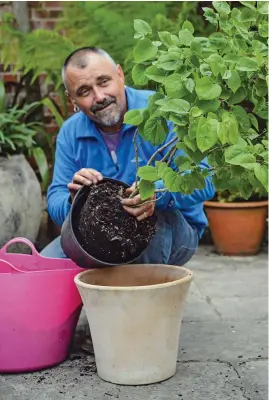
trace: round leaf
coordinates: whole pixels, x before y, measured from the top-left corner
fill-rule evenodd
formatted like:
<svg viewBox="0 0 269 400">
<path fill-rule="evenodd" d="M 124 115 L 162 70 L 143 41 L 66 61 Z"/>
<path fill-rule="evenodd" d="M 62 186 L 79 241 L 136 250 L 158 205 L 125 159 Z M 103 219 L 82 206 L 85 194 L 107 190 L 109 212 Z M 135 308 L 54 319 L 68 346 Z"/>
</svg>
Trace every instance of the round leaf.
<svg viewBox="0 0 269 400">
<path fill-rule="evenodd" d="M 192 42 L 194 39 L 194 38 L 191 32 L 187 29 L 184 29 L 180 31 L 178 35 L 179 38 L 181 43 L 186 46 L 189 47 L 190 47 Z"/>
<path fill-rule="evenodd" d="M 151 34 L 152 32 L 152 30 L 148 23 L 144 21 L 139 19 L 135 19 L 134 22 L 134 28 L 137 33 L 141 33 L 143 35 Z"/>
<path fill-rule="evenodd" d="M 146 66 L 142 64 L 137 64 L 133 67 L 132 72 L 132 78 L 135 84 L 141 86 L 143 86 L 147 84 L 148 82 L 148 78 L 145 74 Z"/>
<path fill-rule="evenodd" d="M 155 57 L 158 51 L 157 47 L 153 45 L 151 41 L 149 39 L 145 38 L 146 39 L 139 40 L 134 49 L 133 53 L 135 62 L 140 63 L 146 61 Z"/>
<path fill-rule="evenodd" d="M 143 122 L 143 116 L 140 110 L 129 110 L 131 111 L 127 111 L 124 116 L 124 123 L 132 125 L 137 126 L 141 123 Z"/>
<path fill-rule="evenodd" d="M 153 182 L 159 179 L 158 177 L 157 170 L 155 167 L 151 166 L 143 166 L 138 169 L 137 174 L 140 178 L 148 181 Z"/>
<path fill-rule="evenodd" d="M 191 22 L 187 20 L 183 23 L 182 27 L 183 31 L 185 29 L 189 30 L 193 35 L 194 31 L 194 28 Z"/>
<path fill-rule="evenodd" d="M 203 78 L 197 80 L 195 89 L 198 97 L 201 100 L 212 100 L 218 98 L 220 95 L 222 90 L 220 86 L 213 81 L 210 77 L 201 77 Z"/>
</svg>

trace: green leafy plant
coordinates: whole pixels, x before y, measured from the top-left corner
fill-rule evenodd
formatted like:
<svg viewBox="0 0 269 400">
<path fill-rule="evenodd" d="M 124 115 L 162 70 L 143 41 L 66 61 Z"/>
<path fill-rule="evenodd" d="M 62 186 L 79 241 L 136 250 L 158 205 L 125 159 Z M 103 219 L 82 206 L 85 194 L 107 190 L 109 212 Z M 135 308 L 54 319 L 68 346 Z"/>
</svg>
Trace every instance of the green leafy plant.
<svg viewBox="0 0 269 400">
<path fill-rule="evenodd" d="M 143 200 L 155 192 L 155 182 L 161 179 L 165 185 L 163 191 L 178 192 L 185 194 L 192 193 L 194 189 L 202 189 L 205 184 L 205 178 L 211 174 L 216 189 L 247 199 L 257 192 L 264 195 L 268 190 L 268 141 L 266 123 L 268 112 L 267 103 L 268 85 L 267 74 L 268 70 L 267 47 L 268 26 L 267 17 L 268 10 L 266 2 L 241 2 L 242 6 L 233 8 L 225 1 L 213 2 L 214 9 L 204 7 L 204 16 L 217 30 L 208 37 L 195 36 L 192 23 L 186 20 L 177 34 L 166 31 L 158 32 L 159 41 L 151 41 L 152 30 L 149 24 L 142 20 L 134 20 L 135 36 L 138 40 L 133 52 L 134 62 L 132 73 L 134 82 L 139 82 L 143 75 L 145 84 L 154 81 L 158 92 L 150 96 L 147 109 L 133 110 L 126 113 L 124 122 L 136 126 L 141 139 L 148 141 L 155 145 L 162 145 L 168 133 L 167 120 L 172 121 L 176 138 L 166 145 L 166 155 L 160 160 L 160 153 L 164 150 L 163 146 L 153 154 L 147 165 L 138 169 L 137 174 L 138 189 Z M 207 157 L 211 169 L 201 169 L 198 164 Z M 176 156 L 174 166 L 170 163 L 177 150 L 184 150 L 185 156 Z M 138 152 L 139 145 L 135 145 Z"/>
<path fill-rule="evenodd" d="M 8 108 L 6 104 L 6 97 L 4 84 L 0 81 L 0 156 L 5 157 L 17 154 L 24 154 L 28 157 L 33 157 L 37 165 L 39 173 L 41 177 L 43 190 L 47 187 L 49 180 L 49 171 L 46 157 L 44 151 L 36 145 L 36 137 L 39 132 L 43 130 L 43 124 L 35 121 L 29 121 L 28 118 L 31 112 L 38 107 L 40 107 L 40 103 L 36 102 L 26 105 L 20 108 L 17 104 L 10 108 Z"/>
</svg>

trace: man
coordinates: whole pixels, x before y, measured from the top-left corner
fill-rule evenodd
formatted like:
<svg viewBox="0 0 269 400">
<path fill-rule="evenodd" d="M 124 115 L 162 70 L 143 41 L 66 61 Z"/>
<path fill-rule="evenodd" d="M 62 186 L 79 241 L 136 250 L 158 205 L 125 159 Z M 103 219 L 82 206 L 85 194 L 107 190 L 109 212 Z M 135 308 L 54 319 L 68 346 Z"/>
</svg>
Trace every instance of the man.
<svg viewBox="0 0 269 400">
<path fill-rule="evenodd" d="M 73 102 L 75 114 L 64 123 L 57 137 L 56 152 L 53 179 L 48 191 L 48 209 L 52 218 L 57 225 L 62 225 L 70 209 L 75 194 L 81 186 L 95 184 L 101 180 L 103 176 L 118 179 L 131 185 L 135 181 L 136 167 L 135 150 L 133 144 L 133 138 L 136 127 L 123 123 L 124 114 L 127 110 L 147 107 L 148 98 L 153 92 L 141 90 L 137 90 L 124 86 L 124 74 L 120 66 L 116 64 L 107 53 L 100 49 L 88 47 L 75 50 L 65 61 L 62 74 L 67 94 Z M 148 202 L 137 207 L 131 207 L 141 203 L 140 195 L 122 201 L 123 208 L 140 221 L 152 215 L 155 210 L 158 217 L 158 230 L 144 254 L 135 263 L 153 263 L 183 265 L 192 257 L 196 249 L 207 222 L 203 209 L 203 202 L 213 197 L 214 189 L 211 179 L 207 177 L 205 189 L 201 190 L 196 190 L 190 195 L 183 195 L 179 193 L 167 193 L 159 199 L 162 194 L 157 192 L 157 201 Z M 65 257 L 58 237 L 42 251 L 42 255 L 49 257 Z M 145 165 L 157 147 L 147 142 L 143 142 L 139 149 L 139 166 Z M 170 131 L 166 139 L 168 143 L 174 136 L 171 122 L 169 123 Z M 160 180 L 155 186 L 160 189 L 163 185 Z M 202 168 L 208 168 L 207 163 L 201 162 Z M 180 154 L 179 150 L 176 155 Z"/>
</svg>

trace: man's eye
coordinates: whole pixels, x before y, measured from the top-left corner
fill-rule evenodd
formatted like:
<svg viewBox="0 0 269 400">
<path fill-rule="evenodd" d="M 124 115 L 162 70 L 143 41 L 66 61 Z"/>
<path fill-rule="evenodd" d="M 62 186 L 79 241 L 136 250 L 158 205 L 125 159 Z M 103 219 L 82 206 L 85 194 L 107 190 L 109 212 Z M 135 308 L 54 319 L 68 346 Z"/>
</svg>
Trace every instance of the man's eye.
<svg viewBox="0 0 269 400">
<path fill-rule="evenodd" d="M 89 89 L 84 89 L 80 91 L 80 95 L 83 96 L 87 95 L 89 93 Z"/>
<path fill-rule="evenodd" d="M 102 80 L 102 83 L 107 83 L 108 82 L 108 78 L 107 80 L 106 78 Z"/>
</svg>

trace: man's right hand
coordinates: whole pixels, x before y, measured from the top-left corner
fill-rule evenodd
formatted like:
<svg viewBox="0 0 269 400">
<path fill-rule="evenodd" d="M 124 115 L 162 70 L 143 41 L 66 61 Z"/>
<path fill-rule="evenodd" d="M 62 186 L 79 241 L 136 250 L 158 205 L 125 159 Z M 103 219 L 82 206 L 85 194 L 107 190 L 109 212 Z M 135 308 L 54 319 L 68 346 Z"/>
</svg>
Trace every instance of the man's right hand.
<svg viewBox="0 0 269 400">
<path fill-rule="evenodd" d="M 83 185 L 89 186 L 89 185 L 97 183 L 103 179 L 103 177 L 101 173 L 93 169 L 87 168 L 83 168 L 77 172 L 73 177 L 73 178 L 72 182 L 67 184 L 72 200 L 73 200 L 76 193 Z"/>
</svg>

